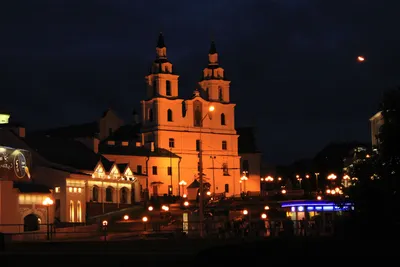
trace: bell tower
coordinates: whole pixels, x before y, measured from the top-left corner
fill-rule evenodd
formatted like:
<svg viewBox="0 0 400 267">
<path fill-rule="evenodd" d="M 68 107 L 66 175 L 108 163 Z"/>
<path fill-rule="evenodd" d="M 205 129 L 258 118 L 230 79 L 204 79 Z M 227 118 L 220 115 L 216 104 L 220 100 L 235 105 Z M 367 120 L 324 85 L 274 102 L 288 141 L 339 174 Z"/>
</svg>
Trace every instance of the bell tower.
<svg viewBox="0 0 400 267">
<path fill-rule="evenodd" d="M 226 79 L 225 75 L 224 70 L 219 64 L 217 49 L 214 41 L 212 41 L 209 51 L 208 58 L 208 65 L 203 71 L 202 79 L 199 83 L 201 89 L 208 100 L 213 102 L 230 103 L 230 88 L 229 90 L 230 81 Z"/>
<path fill-rule="evenodd" d="M 160 33 L 158 39 L 156 50 L 156 58 L 152 64 L 149 75 L 145 77 L 146 82 L 147 94 L 148 99 L 156 98 L 157 97 L 174 98 L 178 97 L 178 80 L 179 76 L 173 73 L 173 67 L 172 63 L 168 61 L 167 54 L 167 49 L 164 41 L 164 37 L 162 33 Z"/>
</svg>

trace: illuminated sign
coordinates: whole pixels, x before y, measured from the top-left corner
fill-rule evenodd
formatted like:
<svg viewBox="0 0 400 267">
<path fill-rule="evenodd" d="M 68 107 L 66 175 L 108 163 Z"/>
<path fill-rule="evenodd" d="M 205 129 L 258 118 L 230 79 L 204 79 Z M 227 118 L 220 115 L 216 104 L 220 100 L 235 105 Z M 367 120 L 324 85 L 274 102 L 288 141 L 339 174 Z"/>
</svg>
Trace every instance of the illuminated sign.
<svg viewBox="0 0 400 267">
<path fill-rule="evenodd" d="M 31 178 L 30 168 L 31 162 L 31 156 L 29 151 L 25 150 L 17 149 L 8 147 L 0 146 L 0 179 L 10 180 L 29 179 Z"/>
</svg>

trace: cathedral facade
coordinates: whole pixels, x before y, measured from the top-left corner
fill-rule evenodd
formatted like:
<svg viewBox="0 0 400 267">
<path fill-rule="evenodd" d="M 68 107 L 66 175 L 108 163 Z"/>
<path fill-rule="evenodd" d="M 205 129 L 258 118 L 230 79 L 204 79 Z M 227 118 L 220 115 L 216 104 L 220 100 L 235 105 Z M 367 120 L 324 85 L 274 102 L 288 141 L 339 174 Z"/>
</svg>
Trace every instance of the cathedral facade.
<svg viewBox="0 0 400 267">
<path fill-rule="evenodd" d="M 190 183 L 199 176 L 199 153 L 202 149 L 203 175 L 206 183 L 210 183 L 210 192 L 215 193 L 224 193 L 228 196 L 240 193 L 240 180 L 242 176 L 240 162 L 240 157 L 238 153 L 238 137 L 235 127 L 235 104 L 230 102 L 230 81 L 225 78 L 224 69 L 219 65 L 217 49 L 213 41 L 211 45 L 208 56 L 209 65 L 203 70 L 203 76 L 197 88 L 190 99 L 180 98 L 179 91 L 178 75 L 174 73 L 172 64 L 167 57 L 167 51 L 163 35 L 160 34 L 156 49 L 156 58 L 152 65 L 151 72 L 145 78 L 146 82 L 147 98 L 141 102 L 142 139 L 144 143 L 154 143 L 155 147 L 166 149 L 181 157 L 180 170 L 180 175 L 185 182 Z M 180 189 L 173 188 L 175 194 Z M 252 190 L 259 191 L 258 187 Z"/>
</svg>

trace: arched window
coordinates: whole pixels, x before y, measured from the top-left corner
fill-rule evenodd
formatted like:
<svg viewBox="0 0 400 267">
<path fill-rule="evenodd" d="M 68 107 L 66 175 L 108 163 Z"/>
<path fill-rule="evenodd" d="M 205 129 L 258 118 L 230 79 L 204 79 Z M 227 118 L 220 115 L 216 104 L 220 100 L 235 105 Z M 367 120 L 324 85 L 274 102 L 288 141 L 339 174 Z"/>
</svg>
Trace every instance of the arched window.
<svg viewBox="0 0 400 267">
<path fill-rule="evenodd" d="M 98 202 L 99 196 L 99 190 L 98 186 L 94 185 L 96 186 L 93 186 L 92 193 L 92 201 L 94 202 Z"/>
<path fill-rule="evenodd" d="M 182 117 L 185 117 L 186 115 L 187 108 L 186 103 L 185 101 L 182 101 Z"/>
<path fill-rule="evenodd" d="M 153 110 L 151 109 L 149 109 L 148 114 L 148 118 L 151 123 L 153 120 Z"/>
<path fill-rule="evenodd" d="M 171 90 L 171 83 L 168 79 L 166 82 L 166 96 L 171 96 L 172 95 Z"/>
<path fill-rule="evenodd" d="M 218 97 L 219 101 L 223 101 L 223 91 L 221 87 L 219 87 L 218 90 Z"/>
<path fill-rule="evenodd" d="M 243 160 L 242 165 L 242 171 L 249 172 L 249 161 L 247 160 Z"/>
<path fill-rule="evenodd" d="M 110 186 L 106 188 L 106 200 L 104 201 L 109 202 L 113 202 L 113 187 Z"/>
<path fill-rule="evenodd" d="M 170 109 L 168 109 L 167 114 L 167 118 L 168 122 L 172 122 L 173 121 L 173 117 L 172 110 Z"/>
<path fill-rule="evenodd" d="M 196 100 L 193 105 L 194 111 L 194 126 L 197 127 L 201 127 L 202 121 L 202 103 L 200 101 Z"/>
<path fill-rule="evenodd" d="M 226 125 L 225 116 L 225 115 L 223 112 L 221 115 L 221 125 Z"/>
<path fill-rule="evenodd" d="M 70 203 L 69 208 L 70 217 L 69 215 L 70 220 L 68 221 L 73 222 L 75 221 L 74 207 L 74 203 L 71 199 Z"/>
<path fill-rule="evenodd" d="M 128 189 L 126 187 L 122 187 L 124 188 L 121 188 L 120 193 L 120 203 L 125 204 L 129 203 L 128 202 Z"/>
<path fill-rule="evenodd" d="M 77 201 L 77 222 L 82 222 L 82 211 L 81 202 L 79 201 Z"/>
</svg>

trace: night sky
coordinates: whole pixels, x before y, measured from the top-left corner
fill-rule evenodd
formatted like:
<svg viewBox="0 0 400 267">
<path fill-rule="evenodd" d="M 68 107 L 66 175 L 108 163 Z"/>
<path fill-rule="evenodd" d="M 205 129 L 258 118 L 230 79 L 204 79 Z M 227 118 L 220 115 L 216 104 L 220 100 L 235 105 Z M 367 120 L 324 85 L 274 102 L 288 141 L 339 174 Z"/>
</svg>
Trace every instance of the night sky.
<svg viewBox="0 0 400 267">
<path fill-rule="evenodd" d="M 382 92 L 386 89 L 400 85 L 400 54 L 399 19 L 400 1 L 392 0 L 209 0 L 132 1 L 126 0 L 84 0 L 19 1 L 3 2 L 0 9 L 0 86 L 2 94 L 0 108 L 9 110 L 14 118 L 27 126 L 28 130 L 88 122 L 100 117 L 103 111 L 111 107 L 127 120 L 145 95 L 144 78 L 155 55 L 156 40 L 160 30 L 164 33 L 168 56 L 180 78 L 180 96 L 189 97 L 197 86 L 202 70 L 207 64 L 207 56 L 211 39 L 215 40 L 221 63 L 231 81 L 231 100 L 236 103 L 236 126 L 257 126 L 258 143 L 269 163 L 287 163 L 300 158 L 312 156 L 330 141 L 370 141 L 369 118 L 377 109 Z M 365 55 L 366 61 L 361 64 L 357 62 L 357 55 Z"/>
</svg>

